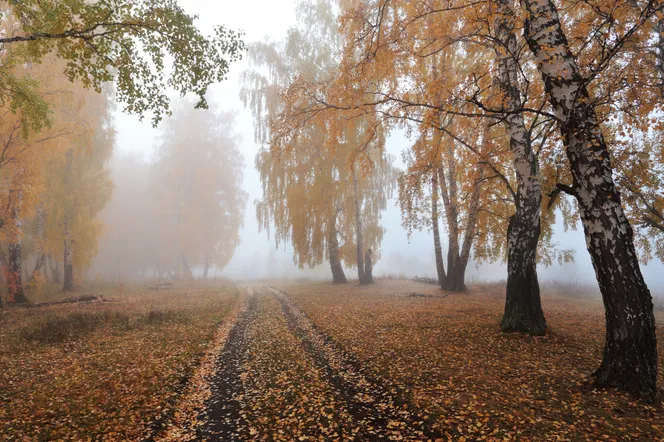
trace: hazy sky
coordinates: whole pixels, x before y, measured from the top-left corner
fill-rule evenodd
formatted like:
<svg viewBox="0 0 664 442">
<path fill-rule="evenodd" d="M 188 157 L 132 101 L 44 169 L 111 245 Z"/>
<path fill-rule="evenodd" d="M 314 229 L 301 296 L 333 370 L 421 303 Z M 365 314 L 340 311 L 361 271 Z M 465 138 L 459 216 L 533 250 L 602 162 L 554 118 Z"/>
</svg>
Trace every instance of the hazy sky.
<svg viewBox="0 0 664 442">
<path fill-rule="evenodd" d="M 280 275 L 296 277 L 299 273 L 292 263 L 291 255 L 288 250 L 276 252 L 274 243 L 269 241 L 265 233 L 259 234 L 255 214 L 254 201 L 261 196 L 260 180 L 254 168 L 254 158 L 258 148 L 253 139 L 253 122 L 250 112 L 243 108 L 238 96 L 240 86 L 239 75 L 249 65 L 244 61 L 233 66 L 228 81 L 212 88 L 209 98 L 224 110 L 232 110 L 237 116 L 237 130 L 242 136 L 242 148 L 246 161 L 244 188 L 249 195 L 241 244 L 229 266 L 222 273 L 233 278 L 268 277 Z M 248 43 L 268 37 L 275 40 L 282 38 L 287 30 L 295 21 L 295 0 L 254 0 L 232 1 L 204 0 L 179 0 L 185 9 L 200 16 L 199 25 L 207 31 L 217 23 L 246 32 L 245 39 Z M 387 231 L 381 251 L 382 259 L 377 264 L 376 273 L 434 275 L 433 246 L 428 232 L 415 233 L 409 242 L 406 231 L 401 227 L 400 211 L 392 201 L 383 218 L 383 224 Z M 581 231 L 563 233 L 561 229 L 557 229 L 556 241 L 564 248 L 573 248 L 577 249 L 576 262 L 572 265 L 560 266 L 539 270 L 541 280 L 562 278 L 583 283 L 595 281 L 591 263 L 585 247 L 585 240 Z M 116 119 L 118 134 L 118 152 L 142 152 L 147 156 L 151 155 L 158 131 L 152 128 L 149 121 L 141 123 L 138 119 L 118 113 Z M 506 269 L 500 264 L 469 268 L 468 281 L 506 279 Z M 644 267 L 644 274 L 650 286 L 657 291 L 664 292 L 663 265 L 659 262 Z M 388 139 L 387 150 L 400 161 L 401 150 L 408 147 L 408 140 L 398 134 Z M 318 276 L 325 277 L 329 276 L 329 268 L 325 266 L 314 273 Z M 395 255 L 398 251 L 403 259 L 396 261 Z"/>
</svg>

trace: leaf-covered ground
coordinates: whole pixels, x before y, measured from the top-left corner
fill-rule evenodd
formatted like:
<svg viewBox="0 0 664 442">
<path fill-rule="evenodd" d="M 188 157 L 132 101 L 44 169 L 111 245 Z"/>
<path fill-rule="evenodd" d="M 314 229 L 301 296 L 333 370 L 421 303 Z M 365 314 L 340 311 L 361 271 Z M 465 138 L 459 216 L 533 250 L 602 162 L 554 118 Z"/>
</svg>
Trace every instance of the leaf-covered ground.
<svg viewBox="0 0 664 442">
<path fill-rule="evenodd" d="M 467 294 L 443 294 L 434 286 L 406 281 L 381 281 L 371 286 L 316 284 L 213 289 L 203 288 L 161 293 L 139 293 L 118 297 L 118 302 L 1 311 L 0 317 L 0 440 L 241 441 L 369 441 L 392 440 L 429 441 L 521 440 L 528 441 L 664 440 L 664 414 L 660 407 L 652 407 L 612 390 L 596 391 L 588 385 L 588 376 L 600 361 L 603 337 L 603 313 L 600 300 L 574 298 L 545 293 L 543 300 L 550 332 L 541 338 L 501 334 L 498 329 L 505 297 L 501 286 L 475 287 Z M 413 292 L 437 297 L 412 297 Z"/>
<path fill-rule="evenodd" d="M 238 291 L 232 287 L 179 289 L 165 292 L 116 292 L 114 301 L 24 309 L 7 309 L 0 312 L 0 440 L 143 440 L 159 430 L 171 417 L 182 392 L 219 326 L 238 304 Z"/>
<path fill-rule="evenodd" d="M 385 380 L 378 381 L 367 375 L 358 363 L 317 331 L 305 315 L 283 295 L 271 289 L 263 287 L 254 289 L 245 314 L 241 316 L 230 334 L 218 361 L 217 371 L 212 378 L 212 395 L 203 414 L 207 423 L 200 433 L 200 439 L 226 441 L 263 440 L 289 441 L 372 440 L 427 440 L 438 436 L 429 430 L 426 422 L 413 412 L 398 390 Z"/>
<path fill-rule="evenodd" d="M 499 287 L 478 287 L 465 294 L 453 294 L 440 298 L 408 297 L 412 293 L 441 295 L 437 287 L 406 281 L 380 281 L 372 286 L 313 284 L 280 287 L 319 329 L 359 361 L 373 377 L 385 379 L 407 393 L 416 413 L 432 422 L 432 430 L 443 434 L 442 440 L 586 440 L 641 441 L 664 440 L 664 414 L 661 408 L 651 407 L 628 396 L 611 390 L 597 391 L 588 386 L 588 376 L 599 364 L 604 335 L 602 301 L 590 299 L 577 299 L 545 293 L 543 303 L 550 331 L 547 337 L 536 338 L 500 333 L 498 327 L 504 304 L 504 290 Z M 660 371 L 664 364 L 663 333 L 658 329 Z"/>
</svg>

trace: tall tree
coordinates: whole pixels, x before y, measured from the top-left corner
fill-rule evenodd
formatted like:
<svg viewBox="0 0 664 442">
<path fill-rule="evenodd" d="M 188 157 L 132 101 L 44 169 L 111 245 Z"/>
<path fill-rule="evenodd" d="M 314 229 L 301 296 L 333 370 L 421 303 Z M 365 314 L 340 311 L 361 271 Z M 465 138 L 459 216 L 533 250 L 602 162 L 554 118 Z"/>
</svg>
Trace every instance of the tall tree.
<svg viewBox="0 0 664 442">
<path fill-rule="evenodd" d="M 633 237 L 633 230 L 622 208 L 620 194 L 614 182 L 608 147 L 587 85 L 597 74 L 597 70 L 588 78 L 582 74 L 576 57 L 571 51 L 557 7 L 551 0 L 524 0 L 523 7 L 528 19 L 525 28 L 526 40 L 538 63 L 550 104 L 557 118 L 570 165 L 573 182 L 571 188 L 560 184 L 559 188 L 574 196 L 578 203 L 587 243 L 606 309 L 606 337 L 602 363 L 594 375 L 597 384 L 601 386 L 616 386 L 653 401 L 657 398 L 657 352 L 652 297 L 641 273 Z M 656 2 L 646 2 L 645 7 L 616 42 L 607 46 L 607 62 L 625 43 L 625 39 L 638 30 L 659 6 Z"/>
<path fill-rule="evenodd" d="M 437 168 L 432 167 L 431 173 L 431 221 L 434 240 L 434 253 L 435 257 L 437 274 L 439 284 L 442 288 L 446 283 L 447 278 L 443 260 L 439 228 L 439 220 L 438 207 L 439 193 L 438 170 Z"/>
<path fill-rule="evenodd" d="M 498 79 L 503 98 L 506 115 L 504 121 L 509 138 L 510 149 L 513 153 L 517 187 L 514 194 L 515 212 L 510 219 L 507 236 L 508 258 L 508 271 L 505 312 L 501 324 L 501 329 L 508 332 L 515 331 L 538 335 L 546 334 L 546 322 L 541 305 L 539 284 L 537 274 L 537 252 L 541 231 L 542 194 L 540 184 L 539 160 L 533 149 L 530 131 L 526 127 L 524 116 L 520 109 L 522 98 L 519 86 L 519 67 L 518 56 L 519 48 L 515 28 L 515 15 L 509 0 L 497 0 L 495 15 L 496 53 L 498 69 Z"/>
<path fill-rule="evenodd" d="M 239 148 L 239 139 L 234 133 L 234 119 L 230 113 L 195 110 L 193 101 L 183 100 L 176 108 L 173 116 L 164 122 L 161 142 L 157 151 L 159 160 L 154 164 L 150 192 L 155 201 L 157 213 L 154 219 L 154 231 L 158 233 L 156 242 L 163 259 L 172 263 L 182 277 L 191 277 L 194 267 L 201 267 L 205 273 L 212 266 L 222 270 L 230 261 L 240 241 L 239 232 L 243 222 L 246 193 L 241 190 L 244 163 Z"/>
<path fill-rule="evenodd" d="M 5 278 L 8 289 L 8 301 L 12 303 L 22 304 L 28 302 L 24 292 L 22 277 L 22 221 L 20 215 L 20 211 L 23 194 L 19 189 L 16 197 L 17 201 L 12 210 L 12 215 L 9 228 L 8 238 L 9 242 L 8 247 L 7 268 L 5 271 Z"/>
<path fill-rule="evenodd" d="M 27 108 L 16 112 L 10 104 L 3 105 L 0 135 L 2 150 L 0 157 L 0 223 L 0 238 L 5 237 L 10 244 L 13 272 L 19 274 L 9 286 L 11 299 L 23 299 L 21 278 L 22 268 L 22 260 L 28 257 L 22 250 L 24 229 L 29 226 L 24 222 L 30 218 L 38 205 L 41 194 L 46 188 L 45 170 L 48 164 L 60 155 L 66 145 L 67 138 L 78 132 L 80 128 L 69 116 L 77 111 L 67 112 L 66 108 L 74 103 L 75 86 L 62 77 L 53 77 L 53 73 L 58 66 L 58 62 L 52 57 L 47 57 L 41 65 L 20 66 L 21 75 L 30 76 L 39 82 L 39 89 L 34 92 L 46 103 L 58 112 L 52 120 L 52 126 L 37 133 L 26 131 L 26 120 L 32 111 Z"/>
<path fill-rule="evenodd" d="M 57 106 L 58 118 L 76 129 L 59 138 L 61 149 L 58 155 L 44 159 L 42 176 L 45 183 L 44 189 L 39 195 L 39 203 L 30 234 L 34 239 L 37 261 L 41 255 L 51 255 L 57 263 L 63 265 L 63 291 L 74 291 L 76 279 L 82 276 L 91 263 L 96 252 L 101 230 L 98 214 L 109 200 L 112 187 L 107 167 L 107 162 L 113 151 L 115 139 L 111 113 L 112 92 L 107 87 L 102 95 L 86 89 L 79 83 L 68 83 L 67 101 Z"/>
<path fill-rule="evenodd" d="M 338 60 L 334 55 L 340 41 L 334 9 L 328 0 L 299 3 L 298 10 L 299 25 L 290 30 L 285 42 L 267 42 L 254 44 L 249 52 L 255 68 L 244 73 L 245 86 L 240 95 L 254 113 L 256 141 L 265 146 L 255 160 L 263 182 L 264 198 L 256 205 L 260 225 L 269 231 L 273 226 L 277 244 L 287 240 L 294 246 L 294 260 L 297 265 L 314 267 L 329 259 L 334 282 L 346 282 L 342 264 L 357 266 L 359 277 L 363 280 L 365 247 L 378 251 L 383 232 L 380 226 L 380 215 L 392 190 L 394 180 L 390 158 L 382 152 L 384 137 L 368 120 L 359 118 L 349 121 L 326 121 L 319 124 L 304 124 L 282 136 L 279 121 L 284 115 L 288 101 L 283 95 L 298 78 L 324 82 L 331 78 L 338 67 Z"/>
<path fill-rule="evenodd" d="M 64 266 L 64 276 L 63 291 L 74 291 L 73 258 L 73 242 L 71 229 L 73 220 L 73 202 L 71 197 L 73 193 L 71 182 L 71 178 L 73 166 L 73 149 L 69 149 L 66 153 L 66 164 L 64 172 L 65 176 L 64 181 L 64 186 L 66 194 L 64 201 L 63 234 L 64 256 L 63 260 Z"/>
</svg>

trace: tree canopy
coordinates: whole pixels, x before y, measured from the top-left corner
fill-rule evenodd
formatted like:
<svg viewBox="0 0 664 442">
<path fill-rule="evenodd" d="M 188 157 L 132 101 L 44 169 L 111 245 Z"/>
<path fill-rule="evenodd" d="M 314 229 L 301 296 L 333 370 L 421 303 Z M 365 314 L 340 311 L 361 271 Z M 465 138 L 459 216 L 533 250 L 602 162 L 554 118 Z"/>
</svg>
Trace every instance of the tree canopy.
<svg viewBox="0 0 664 442">
<path fill-rule="evenodd" d="M 216 27 L 212 36 L 205 36 L 196 25 L 197 16 L 186 13 L 176 0 L 100 0 L 92 2 L 85 0 L 54 1 L 28 0 L 10 0 L 4 2 L 3 14 L 4 34 L 0 38 L 2 65 L 0 69 L 0 104 L 9 103 L 14 111 L 22 110 L 30 127 L 36 129 L 48 124 L 53 116 L 35 91 L 35 80 L 27 76 L 16 75 L 15 68 L 27 63 L 38 63 L 50 52 L 65 61 L 63 72 L 71 80 L 79 80 L 84 86 L 100 92 L 103 84 L 111 81 L 115 83 L 117 98 L 123 105 L 123 111 L 142 116 L 151 113 L 155 125 L 169 110 L 168 87 L 181 94 L 192 93 L 198 97 L 197 107 L 207 108 L 206 93 L 211 84 L 225 79 L 231 63 L 241 58 L 244 48 L 240 33 L 221 26 Z"/>
</svg>

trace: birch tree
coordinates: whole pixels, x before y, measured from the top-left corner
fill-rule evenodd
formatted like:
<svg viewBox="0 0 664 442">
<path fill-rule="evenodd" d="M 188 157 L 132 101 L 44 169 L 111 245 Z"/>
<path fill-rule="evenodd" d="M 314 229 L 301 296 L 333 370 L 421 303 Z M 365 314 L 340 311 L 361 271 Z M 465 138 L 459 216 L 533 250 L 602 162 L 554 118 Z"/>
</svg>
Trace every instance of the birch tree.
<svg viewBox="0 0 664 442">
<path fill-rule="evenodd" d="M 288 115 L 286 94 L 292 84 L 300 78 L 323 83 L 332 78 L 338 66 L 338 59 L 334 56 L 339 37 L 335 14 L 329 1 L 302 2 L 298 9 L 299 25 L 289 31 L 288 38 L 282 42 L 263 42 L 252 45 L 249 53 L 255 68 L 244 73 L 244 86 L 241 97 L 254 114 L 256 141 L 264 146 L 255 161 L 263 184 L 263 199 L 257 203 L 257 214 L 261 227 L 274 234 L 277 243 L 290 242 L 294 248 L 294 262 L 301 267 L 313 267 L 329 260 L 334 282 L 347 282 L 341 262 L 357 268 L 359 281 L 364 281 L 364 256 L 367 249 L 378 250 L 383 233 L 380 223 L 380 216 L 394 187 L 395 180 L 390 157 L 383 153 L 384 137 L 368 120 L 330 120 L 295 126 L 281 123 Z"/>
<path fill-rule="evenodd" d="M 594 375 L 597 385 L 621 388 L 652 401 L 657 398 L 657 352 L 652 298 L 640 270 L 632 228 L 621 205 L 621 196 L 615 184 L 608 146 L 588 86 L 602 69 L 626 42 L 660 7 L 657 2 L 638 2 L 639 12 L 634 16 L 621 17 L 627 22 L 625 32 L 609 29 L 610 33 L 617 33 L 615 42 L 607 42 L 605 55 L 589 74 L 582 73 L 576 56 L 572 53 L 556 6 L 551 0 L 523 0 L 522 5 L 527 17 L 525 36 L 529 47 L 536 58 L 550 104 L 557 119 L 569 161 L 573 182 L 572 186 L 560 184 L 558 189 L 572 195 L 577 201 L 589 251 L 606 308 L 606 338 L 602 363 Z"/>
</svg>

